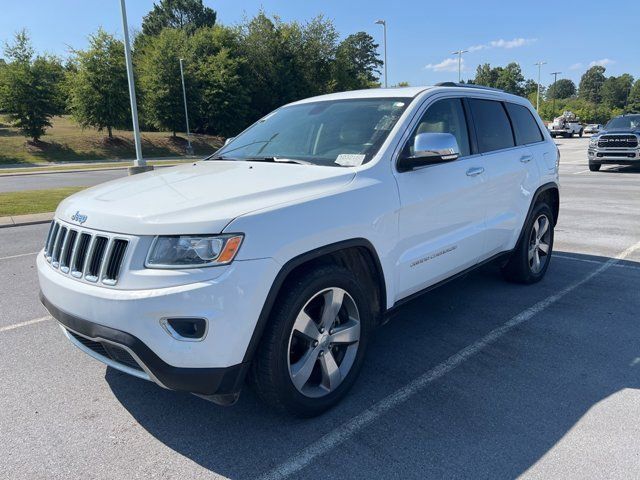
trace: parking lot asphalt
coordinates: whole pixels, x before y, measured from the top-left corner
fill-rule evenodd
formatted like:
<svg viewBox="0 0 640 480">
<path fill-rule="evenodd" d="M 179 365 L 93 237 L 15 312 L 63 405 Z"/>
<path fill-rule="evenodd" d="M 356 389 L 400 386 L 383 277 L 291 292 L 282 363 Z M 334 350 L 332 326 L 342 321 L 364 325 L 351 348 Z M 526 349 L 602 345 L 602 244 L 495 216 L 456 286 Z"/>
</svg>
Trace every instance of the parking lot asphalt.
<svg viewBox="0 0 640 480">
<path fill-rule="evenodd" d="M 555 251 L 545 280 L 531 287 L 504 283 L 496 266 L 487 266 L 404 305 L 372 341 L 361 377 L 343 403 L 320 418 L 300 421 L 266 409 L 247 388 L 236 405 L 225 409 L 188 394 L 171 392 L 105 367 L 71 346 L 38 301 L 34 258 L 44 239 L 46 224 L 0 230 L 0 433 L 0 477 L 13 479 L 60 478 L 514 478 L 640 478 L 640 271 L 640 169 L 607 166 L 597 173 L 587 171 L 585 139 L 558 139 L 561 154 L 561 211 L 555 239 Z"/>
</svg>

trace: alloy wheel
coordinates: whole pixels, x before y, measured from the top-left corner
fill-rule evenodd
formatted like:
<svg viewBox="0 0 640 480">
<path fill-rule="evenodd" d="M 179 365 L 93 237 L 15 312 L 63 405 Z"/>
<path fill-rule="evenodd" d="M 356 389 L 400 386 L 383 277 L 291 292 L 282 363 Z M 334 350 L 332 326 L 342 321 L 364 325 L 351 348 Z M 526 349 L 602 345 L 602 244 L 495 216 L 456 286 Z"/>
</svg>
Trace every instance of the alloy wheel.
<svg viewBox="0 0 640 480">
<path fill-rule="evenodd" d="M 334 287 L 321 290 L 311 297 L 298 314 L 289 337 L 288 352 L 288 366 L 290 378 L 296 389 L 305 396 L 315 398 L 322 397 L 336 390 L 346 377 L 353 366 L 359 346 L 361 325 L 359 312 L 354 300 L 344 289 Z"/>
<path fill-rule="evenodd" d="M 541 272 L 548 261 L 550 252 L 551 232 L 549 218 L 543 214 L 536 218 L 534 222 L 530 237 L 528 255 L 529 266 L 533 274 L 537 274 Z"/>
</svg>

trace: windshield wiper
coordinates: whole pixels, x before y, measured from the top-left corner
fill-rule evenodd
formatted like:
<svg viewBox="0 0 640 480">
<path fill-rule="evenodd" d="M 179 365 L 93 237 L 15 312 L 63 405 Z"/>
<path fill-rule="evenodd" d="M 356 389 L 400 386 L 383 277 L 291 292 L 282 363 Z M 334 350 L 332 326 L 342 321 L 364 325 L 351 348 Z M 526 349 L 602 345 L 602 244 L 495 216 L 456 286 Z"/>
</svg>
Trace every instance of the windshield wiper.
<svg viewBox="0 0 640 480">
<path fill-rule="evenodd" d="M 311 163 L 306 161 L 295 159 L 275 157 L 276 156 L 267 156 L 263 157 L 247 157 L 242 160 L 249 161 L 263 162 L 286 163 L 291 163 L 305 165 L 311 165 Z"/>
</svg>

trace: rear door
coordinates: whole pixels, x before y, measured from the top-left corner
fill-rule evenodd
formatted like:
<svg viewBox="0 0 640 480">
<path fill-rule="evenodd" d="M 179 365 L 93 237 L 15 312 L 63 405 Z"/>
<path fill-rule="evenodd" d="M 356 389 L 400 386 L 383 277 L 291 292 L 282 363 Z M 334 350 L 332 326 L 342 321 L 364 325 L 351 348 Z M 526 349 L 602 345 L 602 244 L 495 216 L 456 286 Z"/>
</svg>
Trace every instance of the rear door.
<svg viewBox="0 0 640 480">
<path fill-rule="evenodd" d="M 486 204 L 486 244 L 483 254 L 484 258 L 512 249 L 515 245 L 531 201 L 539 182 L 538 159 L 542 158 L 545 143 L 541 132 L 530 111 L 524 106 L 497 100 L 470 98 L 468 102 L 473 119 L 484 170 L 483 180 L 485 184 Z"/>
<path fill-rule="evenodd" d="M 403 154 L 409 154 L 416 134 L 429 132 L 453 134 L 457 140 L 461 155 L 456 161 L 422 167 L 411 171 L 395 173 L 400 197 L 398 256 L 396 273 L 398 289 L 396 300 L 407 296 L 448 277 L 475 264 L 484 247 L 484 196 L 479 166 L 480 156 L 472 152 L 469 131 L 463 104 L 461 98 L 441 98 L 430 104 L 404 143 Z"/>
</svg>

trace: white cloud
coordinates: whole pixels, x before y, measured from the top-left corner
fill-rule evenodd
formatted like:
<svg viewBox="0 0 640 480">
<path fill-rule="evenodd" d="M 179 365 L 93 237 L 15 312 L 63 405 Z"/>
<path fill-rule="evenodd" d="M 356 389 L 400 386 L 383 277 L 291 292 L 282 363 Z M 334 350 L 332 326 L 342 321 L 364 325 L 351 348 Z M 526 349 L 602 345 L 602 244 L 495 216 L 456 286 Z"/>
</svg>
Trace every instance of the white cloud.
<svg viewBox="0 0 640 480">
<path fill-rule="evenodd" d="M 537 39 L 533 38 L 513 38 L 515 39 L 507 40 L 503 39 L 493 40 L 485 44 L 480 44 L 471 46 L 466 49 L 470 52 L 473 52 L 486 49 L 493 48 L 502 48 L 509 49 L 516 48 L 524 46 L 529 45 L 537 41 Z"/>
<path fill-rule="evenodd" d="M 511 40 L 506 40 L 502 39 L 491 41 L 489 44 L 490 46 L 498 48 L 504 48 L 508 49 L 521 47 L 535 42 L 537 39 L 516 38 Z"/>
<path fill-rule="evenodd" d="M 487 49 L 487 45 L 481 44 L 477 45 L 476 45 L 468 47 L 467 49 L 469 52 L 473 52 L 485 49 L 486 47 Z"/>
<path fill-rule="evenodd" d="M 432 70 L 438 72 L 454 72 L 458 70 L 458 62 L 457 58 L 448 58 L 436 64 L 429 64 L 425 65 L 424 69 Z M 464 72 L 464 57 L 461 63 L 462 69 Z"/>
<path fill-rule="evenodd" d="M 601 66 L 605 67 L 612 64 L 617 63 L 613 60 L 608 58 L 604 58 L 599 60 L 595 60 L 589 63 L 589 67 L 597 66 Z"/>
<path fill-rule="evenodd" d="M 583 68 L 583 64 L 580 62 L 572 64 L 569 68 L 572 70 L 577 70 Z"/>
</svg>

